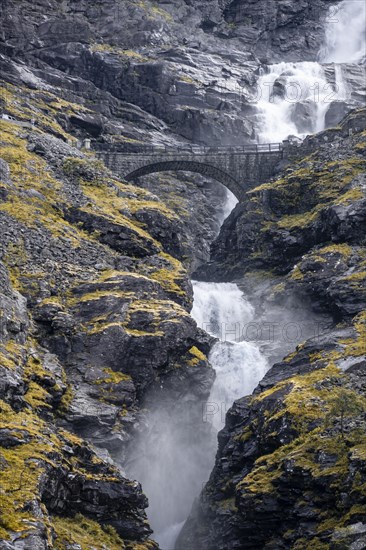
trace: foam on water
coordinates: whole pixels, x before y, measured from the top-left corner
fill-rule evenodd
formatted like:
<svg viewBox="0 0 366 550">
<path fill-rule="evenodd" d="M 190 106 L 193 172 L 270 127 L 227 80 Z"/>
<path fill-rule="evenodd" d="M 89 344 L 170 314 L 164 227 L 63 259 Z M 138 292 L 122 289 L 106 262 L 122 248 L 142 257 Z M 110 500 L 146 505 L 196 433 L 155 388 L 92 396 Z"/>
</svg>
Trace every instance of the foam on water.
<svg viewBox="0 0 366 550">
<path fill-rule="evenodd" d="M 257 94 L 259 118 L 258 140 L 262 143 L 270 143 L 279 142 L 291 135 L 303 137 L 308 134 L 322 131 L 325 127 L 325 118 L 328 110 L 333 102 L 347 100 L 350 91 L 343 77 L 342 64 L 358 63 L 366 59 L 366 2 L 362 0 L 346 0 L 331 8 L 326 21 L 324 45 L 319 53 L 319 62 L 278 63 L 268 67 L 268 72 L 259 77 Z M 328 82 L 323 65 L 334 63 L 335 84 Z M 304 119 L 306 126 L 304 130 Z"/>
</svg>

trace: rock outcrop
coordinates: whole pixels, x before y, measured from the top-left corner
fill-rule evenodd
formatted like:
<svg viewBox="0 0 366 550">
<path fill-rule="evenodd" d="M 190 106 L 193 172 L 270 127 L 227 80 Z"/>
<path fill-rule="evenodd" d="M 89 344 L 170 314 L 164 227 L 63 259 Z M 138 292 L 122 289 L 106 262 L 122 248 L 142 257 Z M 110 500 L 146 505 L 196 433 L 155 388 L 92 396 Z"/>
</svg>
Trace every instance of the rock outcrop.
<svg viewBox="0 0 366 550">
<path fill-rule="evenodd" d="M 0 27 L 0 109 L 5 118 L 0 121 L 0 549 L 91 549 L 97 544 L 105 549 L 148 550 L 156 549 L 146 517 L 147 500 L 138 482 L 127 479 L 123 471 L 127 449 L 144 422 L 143 409 L 156 399 L 168 406 L 178 400 L 182 416 L 189 418 L 198 440 L 206 435 L 197 429 L 202 401 L 206 401 L 215 375 L 206 358 L 212 343 L 189 316 L 193 296 L 188 274 L 209 258 L 209 243 L 218 232 L 217 212 L 226 197 L 223 187 L 181 174 L 150 177 L 139 186 L 125 184 L 81 145 L 87 137 L 94 147 L 113 147 L 131 151 L 145 144 L 179 146 L 191 141 L 204 145 L 238 145 L 255 138 L 257 110 L 253 102 L 262 65 L 282 60 L 315 59 L 324 35 L 324 18 L 332 0 L 274 1 L 143 1 L 3 0 Z M 363 399 L 364 389 L 364 133 L 359 132 L 364 114 L 359 112 L 348 117 L 340 128 L 319 137 L 320 153 L 288 167 L 281 180 L 254 190 L 229 218 L 213 248 L 213 263 L 200 271 L 218 280 L 236 278 L 249 289 L 259 273 L 269 280 L 264 299 L 281 306 L 290 294 L 313 302 L 314 308 L 344 323 L 321 340 L 308 343 L 273 368 L 252 397 L 235 403 L 222 433 L 216 467 L 179 540 L 179 548 L 264 548 L 339 548 L 363 544 L 365 467 Z M 362 101 L 361 70 L 354 64 L 344 76 L 353 89 L 351 104 Z M 328 110 L 328 124 L 336 124 L 349 103 L 335 104 Z M 334 82 L 335 68 L 326 67 L 327 81 Z M 341 418 L 338 413 L 343 402 L 346 408 Z M 276 286 L 267 273 L 276 274 Z"/>
<path fill-rule="evenodd" d="M 315 60 L 324 39 L 324 25 L 329 7 L 337 2 L 326 0 L 293 2 L 287 0 L 254 2 L 245 0 L 226 2 L 215 0 L 197 3 L 173 0 L 159 5 L 149 0 L 120 2 L 109 0 L 105 2 L 65 2 L 61 10 L 59 2 L 42 0 L 36 3 L 26 0 L 16 4 L 11 0 L 3 0 L 2 21 L 1 69 L 7 76 L 8 82 L 21 83 L 37 90 L 54 91 L 66 100 L 86 106 L 85 111 L 76 113 L 66 109 L 55 114 L 62 127 L 75 135 L 90 136 L 99 142 L 116 143 L 125 149 L 137 146 L 142 142 L 179 144 L 187 140 L 210 145 L 231 145 L 246 142 L 253 138 L 256 128 L 256 85 L 262 65 L 281 61 Z M 362 102 L 363 73 L 352 65 L 345 77 Z M 335 83 L 334 68 L 328 66 L 327 77 L 330 83 Z M 328 122 L 338 122 L 342 112 L 334 111 Z"/>
<path fill-rule="evenodd" d="M 366 520 L 365 389 L 366 320 L 365 265 L 366 252 L 365 141 L 366 111 L 362 109 L 348 115 L 337 129 L 307 138 L 318 145 L 318 151 L 291 164 L 280 178 L 248 193 L 247 198 L 229 217 L 212 249 L 213 261 L 200 271 L 215 280 L 230 277 L 244 286 L 262 308 L 281 307 L 287 312 L 289 300 L 304 310 L 309 303 L 314 311 L 330 314 L 334 321 L 272 367 L 252 395 L 237 401 L 227 415 L 225 428 L 219 433 L 219 446 L 214 469 L 178 540 L 177 549 L 271 548 L 298 549 L 362 548 L 365 544 Z"/>
<path fill-rule="evenodd" d="M 128 443 L 139 423 L 139 411 L 147 391 L 159 387 L 162 398 L 172 387 L 184 400 L 186 408 L 201 410 L 201 401 L 207 398 L 214 375 L 205 358 L 211 344 L 189 315 L 192 293 L 187 272 L 180 261 L 185 251 L 179 237 L 180 222 L 176 214 L 150 192 L 120 182 L 99 162 L 39 129 L 24 128 L 10 121 L 1 121 L 2 136 L 0 150 L 2 173 L 0 215 L 1 241 L 1 437 L 1 537 L 11 540 L 3 548 L 16 547 L 20 539 L 33 548 L 65 547 L 68 543 L 90 545 L 80 530 L 82 524 L 91 538 L 94 532 L 110 548 L 154 548 L 154 544 L 147 541 L 150 532 L 144 511 L 148 503 L 138 483 L 127 480 L 111 460 L 116 451 L 121 464 Z M 73 433 L 86 438 L 93 448 Z"/>
</svg>

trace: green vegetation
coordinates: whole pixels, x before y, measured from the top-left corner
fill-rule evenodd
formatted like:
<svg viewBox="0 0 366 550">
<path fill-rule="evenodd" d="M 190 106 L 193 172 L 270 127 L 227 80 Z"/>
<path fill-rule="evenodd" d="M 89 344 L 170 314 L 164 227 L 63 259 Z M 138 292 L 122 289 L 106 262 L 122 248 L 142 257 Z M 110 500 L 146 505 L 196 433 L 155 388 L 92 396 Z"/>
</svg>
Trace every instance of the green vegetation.
<svg viewBox="0 0 366 550">
<path fill-rule="evenodd" d="M 82 550 L 89 550 L 92 548 L 96 550 L 126 550 L 125 542 L 120 538 L 115 530 L 110 526 L 102 527 L 97 523 L 78 513 L 74 518 L 70 518 L 55 516 L 51 517 L 52 526 L 57 537 L 54 546 L 55 550 L 63 550 L 69 545 L 79 545 Z"/>
<path fill-rule="evenodd" d="M 341 256 L 346 260 L 349 259 L 352 254 L 353 250 L 351 246 L 347 244 L 343 243 L 341 244 L 334 244 L 322 247 L 321 249 L 317 251 L 317 254 L 321 255 L 328 254 L 337 254 Z"/>
<path fill-rule="evenodd" d="M 83 207 L 86 212 L 94 213 L 98 213 L 103 216 L 112 221 L 121 228 L 126 227 L 131 231 L 131 239 L 139 244 L 150 243 L 160 248 L 161 246 L 148 232 L 141 228 L 141 224 L 132 220 L 123 213 L 127 206 L 126 199 L 118 195 L 115 189 L 106 185 L 97 187 L 95 186 L 92 187 L 83 183 L 82 188 L 85 195 L 93 202 Z"/>
<path fill-rule="evenodd" d="M 170 23 L 173 19 L 169 13 L 163 9 L 159 7 L 158 2 L 153 2 L 145 0 L 135 0 L 136 4 L 145 11 L 148 18 L 151 19 L 162 19 Z"/>
<path fill-rule="evenodd" d="M 84 181 L 92 185 L 102 185 L 102 178 L 105 172 L 105 167 L 101 160 L 87 159 L 75 157 L 66 157 L 63 163 L 63 170 L 66 175 L 78 179 L 80 183 Z"/>
<path fill-rule="evenodd" d="M 343 160 L 329 162 L 325 164 L 315 162 L 311 157 L 303 160 L 298 169 L 272 183 L 264 184 L 252 190 L 248 195 L 251 201 L 264 190 L 271 190 L 271 195 L 276 198 L 276 203 L 283 204 L 287 209 L 292 209 L 293 213 L 280 216 L 277 220 L 264 223 L 263 231 L 275 226 L 282 229 L 304 228 L 316 220 L 323 208 L 330 204 L 343 204 L 360 199 L 365 195 L 360 185 L 355 183 L 356 177 L 366 170 L 366 159 L 354 156 Z M 302 211 L 305 203 L 308 207 L 306 211 Z"/>
<path fill-rule="evenodd" d="M 97 380 L 96 384 L 118 384 L 124 381 L 131 381 L 131 376 L 125 374 L 121 372 L 113 371 L 114 370 L 108 368 L 104 368 L 102 372 L 105 372 L 106 376 Z"/>
<path fill-rule="evenodd" d="M 27 140 L 18 137 L 18 127 L 0 120 L 0 126 L 2 133 L 2 142 L 0 146 L 0 156 L 9 164 L 11 175 L 15 188 L 9 188 L 8 199 L 0 204 L 0 210 L 27 226 L 35 229 L 40 222 L 48 230 L 53 237 L 67 237 L 75 247 L 80 246 L 81 239 L 88 238 L 80 230 L 66 221 L 60 214 L 60 203 L 61 183 L 52 176 L 44 160 L 34 153 L 27 151 Z M 30 196 L 24 193 L 29 189 L 38 191 L 38 196 Z"/>
<path fill-rule="evenodd" d="M 35 121 L 34 131 L 43 131 L 65 139 L 73 139 L 73 137 L 65 131 L 57 120 L 58 114 L 66 114 L 70 116 L 90 111 L 82 105 L 72 103 L 62 99 L 51 93 L 44 90 L 31 90 L 26 87 L 16 87 L 8 83 L 6 86 L 0 86 L 0 96 L 3 110 L 21 122 L 31 123 L 32 120 Z M 4 123 L 9 124 L 15 127 L 13 123 Z M 1 120 L 1 125 L 5 122 Z M 17 125 L 16 129 L 21 129 Z"/>
<path fill-rule="evenodd" d="M 160 337 L 164 336 L 164 326 L 166 323 L 175 324 L 180 322 L 180 318 L 190 316 L 181 306 L 172 301 L 153 299 L 146 300 L 134 300 L 129 304 L 126 316 L 126 320 L 123 324 L 127 333 L 133 336 L 151 336 Z M 134 328 L 136 323 L 134 322 L 135 316 L 139 317 L 142 313 L 148 320 L 149 330 L 141 330 Z"/>
<path fill-rule="evenodd" d="M 201 352 L 198 348 L 194 346 L 195 347 L 190 348 L 189 353 L 189 354 L 194 357 L 188 361 L 189 366 L 196 366 L 203 361 L 207 361 L 207 359 L 206 355 Z"/>
<path fill-rule="evenodd" d="M 184 82 L 198 86 L 201 86 L 202 84 L 200 81 L 188 75 L 184 74 L 183 75 L 179 75 L 179 80 Z"/>
<path fill-rule="evenodd" d="M 334 395 L 328 401 L 329 410 L 326 417 L 331 422 L 339 419 L 340 423 L 341 435 L 343 439 L 345 438 L 344 431 L 344 424 L 345 418 L 356 416 L 366 410 L 366 399 L 362 398 L 353 391 L 343 388 L 339 388 L 334 391 Z"/>
<path fill-rule="evenodd" d="M 366 410 L 366 398 L 349 386 L 349 378 L 336 367 L 337 361 L 348 356 L 364 356 L 366 337 L 366 311 L 355 317 L 354 324 L 357 333 L 354 338 L 339 342 L 343 348 L 339 351 L 320 351 L 309 354 L 309 363 L 317 368 L 306 374 L 293 376 L 252 398 L 253 407 L 260 408 L 265 423 L 259 428 L 276 438 L 279 425 L 290 427 L 294 438 L 289 443 L 281 445 L 275 450 L 258 458 L 250 472 L 236 485 L 236 498 L 263 502 L 265 495 L 277 498 L 277 487 L 283 487 L 283 482 L 291 484 L 291 478 L 303 479 L 312 503 L 317 501 L 317 487 L 327 486 L 334 496 L 334 507 L 319 514 L 318 533 L 322 534 L 330 531 L 346 529 L 352 518 L 358 519 L 358 514 L 364 514 L 365 507 L 361 503 L 365 502 L 366 487 L 354 473 L 354 460 L 366 460 L 366 435 L 357 425 Z M 322 536 L 297 540 L 291 548 L 323 548 Z M 250 423 L 234 439 L 243 443 L 260 434 L 258 426 Z M 343 488 L 351 484 L 352 500 L 350 506 L 345 505 L 342 495 Z M 333 250 L 331 246 L 326 252 L 349 256 L 349 249 Z M 301 344 L 285 361 L 292 361 L 299 352 L 304 352 Z M 329 461 L 322 461 L 323 456 L 329 457 Z M 293 535 L 289 534 L 289 541 Z"/>
<path fill-rule="evenodd" d="M 366 311 L 362 311 L 354 320 L 354 326 L 358 336 L 354 339 L 346 339 L 341 342 L 345 347 L 344 356 L 350 356 L 357 357 L 362 356 L 366 354 Z"/>
<path fill-rule="evenodd" d="M 161 252 L 159 255 L 167 267 L 165 267 L 157 270 L 149 269 L 149 276 L 153 279 L 159 282 L 163 289 L 169 293 L 182 297 L 182 296 L 186 296 L 186 292 L 182 287 L 185 283 L 187 272 L 181 263 L 167 253 Z"/>
<path fill-rule="evenodd" d="M 124 49 L 114 46 L 103 43 L 98 44 L 93 44 L 90 49 L 94 52 L 104 52 L 114 54 L 118 56 L 123 59 L 123 58 L 128 59 L 135 62 L 145 62 L 149 60 L 149 58 L 133 50 L 129 49 Z"/>
</svg>

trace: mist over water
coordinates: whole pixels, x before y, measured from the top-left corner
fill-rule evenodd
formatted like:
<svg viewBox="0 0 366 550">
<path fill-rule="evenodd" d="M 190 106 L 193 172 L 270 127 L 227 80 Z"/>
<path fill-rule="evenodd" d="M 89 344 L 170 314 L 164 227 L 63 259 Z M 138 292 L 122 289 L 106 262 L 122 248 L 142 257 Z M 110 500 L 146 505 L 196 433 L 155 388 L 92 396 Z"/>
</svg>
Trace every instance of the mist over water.
<svg viewBox="0 0 366 550">
<path fill-rule="evenodd" d="M 192 315 L 200 327 L 221 340 L 214 345 L 209 357 L 210 361 L 216 372 L 216 377 L 206 409 L 206 417 L 217 431 L 221 429 L 225 421 L 225 414 L 235 400 L 251 393 L 269 368 L 266 359 L 255 344 L 243 340 L 247 332 L 247 328 L 254 319 L 254 309 L 236 285 L 231 283 L 217 283 L 193 282 L 194 294 L 194 304 Z"/>
<path fill-rule="evenodd" d="M 200 417 L 192 419 L 188 408 L 180 407 L 178 402 L 168 405 L 157 400 L 148 412 L 148 426 L 134 444 L 134 452 L 130 457 L 130 463 L 127 469 L 128 477 L 139 480 L 149 500 L 149 507 L 147 511 L 149 522 L 154 532 L 153 538 L 158 542 L 162 550 L 173 550 L 176 539 L 190 511 L 193 500 L 200 492 L 213 466 L 216 442 L 213 430 L 203 415 L 203 403 L 199 404 Z"/>
<path fill-rule="evenodd" d="M 366 55 L 366 2 L 363 0 L 345 0 L 330 10 L 326 27 L 326 37 L 325 44 L 320 53 L 320 60 L 324 63 L 358 63 L 364 59 Z"/>
<path fill-rule="evenodd" d="M 139 480 L 149 500 L 148 518 L 154 531 L 154 538 L 163 550 L 173 550 L 176 539 L 190 511 L 193 501 L 200 493 L 213 467 L 217 441 L 217 431 L 223 427 L 226 412 L 237 398 L 252 392 L 268 368 L 266 360 L 255 344 L 240 340 L 247 325 L 253 320 L 254 310 L 235 284 L 193 282 L 194 292 L 194 304 L 192 315 L 200 327 L 221 340 L 213 346 L 209 359 L 217 374 L 208 402 L 199 404 L 200 416 L 192 419 L 189 408 L 182 407 L 179 402 L 170 404 L 152 399 L 154 404 L 148 413 L 148 427 L 135 442 L 127 470 L 128 476 Z"/>
<path fill-rule="evenodd" d="M 148 517 L 154 532 L 153 537 L 163 550 L 173 550 L 178 535 L 190 511 L 194 499 L 198 496 L 212 469 L 217 445 L 217 433 L 223 426 L 226 412 L 235 400 L 251 393 L 269 367 L 266 357 L 255 343 L 246 340 L 246 327 L 253 321 L 254 309 L 236 285 L 228 283 L 193 282 L 194 300 L 192 315 L 200 327 L 219 339 L 212 349 L 209 359 L 216 372 L 216 378 L 207 404 L 202 403 L 202 415 L 193 428 L 189 408 L 176 403 L 151 399 L 147 416 L 147 427 L 135 441 L 127 470 L 128 477 L 139 480 L 149 500 Z M 332 102 L 346 99 L 349 93 L 342 71 L 342 63 L 358 63 L 365 56 L 365 27 L 366 5 L 363 0 L 346 0 L 330 11 L 326 28 L 325 43 L 319 57 L 322 63 L 335 63 L 335 87 L 328 83 L 323 66 L 318 62 L 280 63 L 269 66 L 258 81 L 258 127 L 257 136 L 259 142 L 279 142 L 291 135 L 301 136 L 324 130 L 326 114 Z M 237 202 L 234 196 L 228 192 L 226 204 L 220 215 L 220 221 L 227 217 Z"/>
</svg>

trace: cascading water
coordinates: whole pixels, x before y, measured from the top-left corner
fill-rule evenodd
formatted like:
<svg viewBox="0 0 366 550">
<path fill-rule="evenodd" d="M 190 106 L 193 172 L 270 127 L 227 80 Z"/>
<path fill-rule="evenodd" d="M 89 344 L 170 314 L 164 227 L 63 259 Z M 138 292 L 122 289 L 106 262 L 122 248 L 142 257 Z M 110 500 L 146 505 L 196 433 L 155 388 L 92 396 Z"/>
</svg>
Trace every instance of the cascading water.
<svg viewBox="0 0 366 550">
<path fill-rule="evenodd" d="M 308 134 L 322 131 L 325 127 L 325 118 L 331 104 L 335 102 L 346 101 L 349 97 L 350 91 L 344 78 L 341 63 L 358 63 L 366 57 L 366 3 L 362 0 L 345 0 L 331 10 L 327 19 L 324 45 L 319 55 L 319 62 L 281 63 L 269 66 L 267 73 L 262 74 L 258 82 L 258 102 L 259 120 L 258 141 L 262 143 L 279 142 L 291 135 L 303 137 Z M 323 65 L 334 63 L 334 83 L 329 82 Z"/>
<path fill-rule="evenodd" d="M 328 20 L 325 31 L 326 37 L 325 44 L 320 53 L 320 60 L 325 63 L 358 63 L 366 57 L 366 3 L 362 0 L 345 0 L 333 8 L 328 16 Z"/>
<path fill-rule="evenodd" d="M 325 115 L 331 102 L 339 99 L 331 84 L 327 82 L 323 67 L 319 63 L 313 62 L 291 63 L 283 62 L 269 67 L 269 73 L 262 75 L 258 82 L 258 93 L 260 97 L 257 105 L 259 112 L 259 125 L 258 140 L 262 143 L 280 142 L 290 135 L 300 136 L 324 130 Z"/>
<path fill-rule="evenodd" d="M 200 439 L 200 435 L 189 433 L 193 422 L 183 416 L 181 408 L 167 408 L 166 404 L 157 403 L 156 408 L 148 413 L 148 429 L 136 443 L 128 472 L 129 477 L 134 477 L 141 482 L 150 504 L 148 511 L 149 520 L 162 550 L 172 550 L 182 525 L 189 513 L 193 500 L 198 495 L 212 468 L 216 447 L 216 433 L 223 425 L 226 411 L 236 399 L 250 393 L 266 372 L 268 365 L 265 357 L 256 345 L 246 340 L 247 328 L 253 320 L 253 309 L 235 284 L 194 282 L 194 304 L 192 315 L 199 326 L 219 339 L 211 351 L 210 360 L 217 373 L 209 401 L 205 406 L 203 421 L 208 427 L 207 433 L 211 436 Z M 321 63 L 334 63 L 335 87 L 329 83 L 322 64 L 314 62 L 292 63 L 281 63 L 268 67 L 268 71 L 261 76 L 258 83 L 259 100 L 258 142 L 279 142 L 291 135 L 302 135 L 322 130 L 328 108 L 333 101 L 347 99 L 348 91 L 343 75 L 341 62 L 359 62 L 365 51 L 364 23 L 365 19 L 365 3 L 361 0 L 345 0 L 333 14 L 334 22 L 329 18 L 326 31 L 326 42 L 320 56 Z M 221 215 L 226 216 L 235 205 L 235 200 L 229 193 L 227 204 Z"/>
<path fill-rule="evenodd" d="M 153 408 L 148 411 L 148 428 L 135 443 L 134 452 L 130 457 L 130 464 L 127 469 L 128 476 L 139 480 L 149 500 L 148 516 L 149 522 L 154 532 L 154 537 L 162 550 L 173 550 L 176 539 L 183 524 L 190 511 L 193 500 L 200 492 L 202 488 L 202 483 L 206 480 L 213 465 L 215 442 L 211 432 L 196 424 L 197 433 L 193 433 L 189 410 L 180 408 L 178 403 L 163 404 L 156 402 Z M 204 422 L 201 405 L 200 407 L 200 421 Z M 198 432 L 203 433 L 204 437 L 199 437 Z"/>
<path fill-rule="evenodd" d="M 254 314 L 253 308 L 236 285 L 229 283 L 217 283 L 193 282 L 194 292 L 194 304 L 192 315 L 199 326 L 220 340 L 212 349 L 209 359 L 216 372 L 216 378 L 206 410 L 207 419 L 212 422 L 214 428 L 218 430 L 222 428 L 226 412 L 235 400 L 252 392 L 265 373 L 268 367 L 266 359 L 255 344 L 245 341 L 248 327 L 253 320 Z"/>
<path fill-rule="evenodd" d="M 140 481 L 149 499 L 148 518 L 154 531 L 154 537 L 163 550 L 172 550 L 180 530 L 189 513 L 194 498 L 198 496 L 213 467 L 217 440 L 217 431 L 222 428 L 227 410 L 235 400 L 251 392 L 266 372 L 267 362 L 254 343 L 242 341 L 248 325 L 253 320 L 254 310 L 235 284 L 194 282 L 194 304 L 192 315 L 200 327 L 221 340 L 213 346 L 209 359 L 216 372 L 216 378 L 208 403 L 202 403 L 200 409 L 202 426 L 196 426 L 196 432 L 201 431 L 202 436 L 191 433 L 192 423 L 188 412 L 173 403 L 169 409 L 164 404 L 149 411 L 149 428 L 135 444 L 134 453 L 130 456 L 129 477 L 134 477 Z"/>
<path fill-rule="evenodd" d="M 225 220 L 229 215 L 235 207 L 238 202 L 238 200 L 232 192 L 227 189 L 226 192 L 226 200 L 222 210 L 221 215 L 218 219 L 218 220 L 221 226 Z"/>
</svg>

